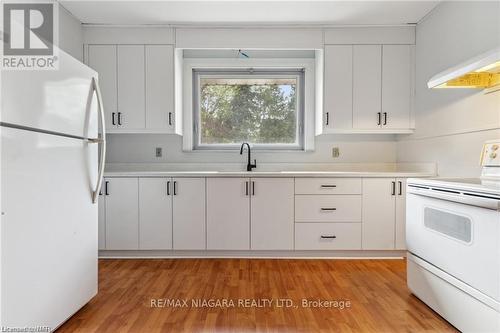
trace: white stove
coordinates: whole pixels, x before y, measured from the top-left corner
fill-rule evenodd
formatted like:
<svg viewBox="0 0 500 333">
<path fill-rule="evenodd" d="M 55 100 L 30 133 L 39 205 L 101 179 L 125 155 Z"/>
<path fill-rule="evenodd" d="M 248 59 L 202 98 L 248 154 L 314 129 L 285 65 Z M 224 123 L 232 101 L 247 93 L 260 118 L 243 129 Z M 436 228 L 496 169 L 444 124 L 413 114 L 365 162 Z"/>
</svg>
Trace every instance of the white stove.
<svg viewBox="0 0 500 333">
<path fill-rule="evenodd" d="M 464 332 L 500 332 L 500 140 L 485 142 L 481 156 L 482 173 L 480 178 L 449 178 L 409 179 L 407 187 L 407 202 L 406 235 L 408 251 L 408 286 L 414 294 L 460 330 Z"/>
</svg>

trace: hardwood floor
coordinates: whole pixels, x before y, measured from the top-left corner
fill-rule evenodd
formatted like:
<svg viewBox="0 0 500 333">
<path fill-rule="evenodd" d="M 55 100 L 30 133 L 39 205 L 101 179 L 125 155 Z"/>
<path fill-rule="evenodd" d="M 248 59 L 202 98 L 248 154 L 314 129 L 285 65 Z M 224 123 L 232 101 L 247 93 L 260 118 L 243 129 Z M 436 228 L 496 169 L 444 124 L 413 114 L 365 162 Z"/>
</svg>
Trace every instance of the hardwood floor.
<svg viewBox="0 0 500 333">
<path fill-rule="evenodd" d="M 222 259 L 173 259 L 135 260 L 100 260 L 99 277 L 99 293 L 95 298 L 60 328 L 58 332 L 319 332 L 457 332 L 454 328 L 411 294 L 406 287 L 406 265 L 404 260 L 296 260 Z M 215 301 L 234 300 L 234 307 L 208 307 L 195 308 L 198 299 Z M 351 301 L 340 308 L 341 303 L 330 303 L 330 307 L 302 307 L 302 300 Z M 272 299 L 271 307 L 266 301 L 246 307 L 243 299 Z M 175 307 L 165 300 L 186 300 L 189 307 Z M 279 307 L 278 299 L 291 299 L 294 303 L 292 307 Z"/>
</svg>

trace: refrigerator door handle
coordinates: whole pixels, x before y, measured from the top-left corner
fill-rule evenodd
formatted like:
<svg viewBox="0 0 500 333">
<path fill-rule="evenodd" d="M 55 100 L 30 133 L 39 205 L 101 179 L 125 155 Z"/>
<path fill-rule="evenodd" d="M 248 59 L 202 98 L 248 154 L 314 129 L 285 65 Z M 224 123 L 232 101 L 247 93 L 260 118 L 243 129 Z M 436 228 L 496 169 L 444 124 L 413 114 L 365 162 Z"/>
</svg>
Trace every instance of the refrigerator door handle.
<svg viewBox="0 0 500 333">
<path fill-rule="evenodd" d="M 101 144 L 100 151 L 98 171 L 98 177 L 95 190 L 92 195 L 92 203 L 96 203 L 100 189 L 101 189 L 104 171 L 105 160 L 106 156 L 106 138 L 105 121 L 105 117 L 103 105 L 101 92 L 97 81 L 94 76 L 92 79 L 92 87 L 96 94 L 98 105 L 99 116 L 101 127 L 102 134 L 96 139 L 89 140 L 92 142 Z"/>
</svg>

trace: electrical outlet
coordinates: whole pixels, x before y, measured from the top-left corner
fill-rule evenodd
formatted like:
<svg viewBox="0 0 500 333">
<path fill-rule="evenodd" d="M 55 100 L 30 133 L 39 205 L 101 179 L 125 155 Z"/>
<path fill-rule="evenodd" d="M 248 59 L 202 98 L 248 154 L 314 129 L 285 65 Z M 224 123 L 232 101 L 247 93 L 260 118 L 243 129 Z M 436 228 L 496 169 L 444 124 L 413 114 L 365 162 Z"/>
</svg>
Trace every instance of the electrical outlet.
<svg viewBox="0 0 500 333">
<path fill-rule="evenodd" d="M 162 156 L 162 148 L 160 147 L 156 147 L 155 153 L 157 158 L 163 157 Z"/>
<path fill-rule="evenodd" d="M 338 158 L 340 154 L 339 147 L 333 147 L 332 150 L 332 157 L 334 158 Z"/>
</svg>

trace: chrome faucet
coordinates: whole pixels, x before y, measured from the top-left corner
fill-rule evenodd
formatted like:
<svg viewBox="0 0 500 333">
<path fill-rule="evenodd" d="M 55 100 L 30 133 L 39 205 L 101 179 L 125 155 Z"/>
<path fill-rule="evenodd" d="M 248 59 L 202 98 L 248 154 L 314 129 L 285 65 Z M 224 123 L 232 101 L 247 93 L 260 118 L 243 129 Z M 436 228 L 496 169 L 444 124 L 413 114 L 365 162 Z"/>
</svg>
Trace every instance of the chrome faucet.
<svg viewBox="0 0 500 333">
<path fill-rule="evenodd" d="M 252 169 L 257 167 L 256 160 L 254 159 L 253 165 L 251 162 L 251 150 L 250 146 L 247 142 L 243 142 L 240 148 L 240 155 L 244 154 L 243 153 L 243 150 L 245 145 L 247 146 L 248 154 L 247 171 L 252 171 Z"/>
</svg>

